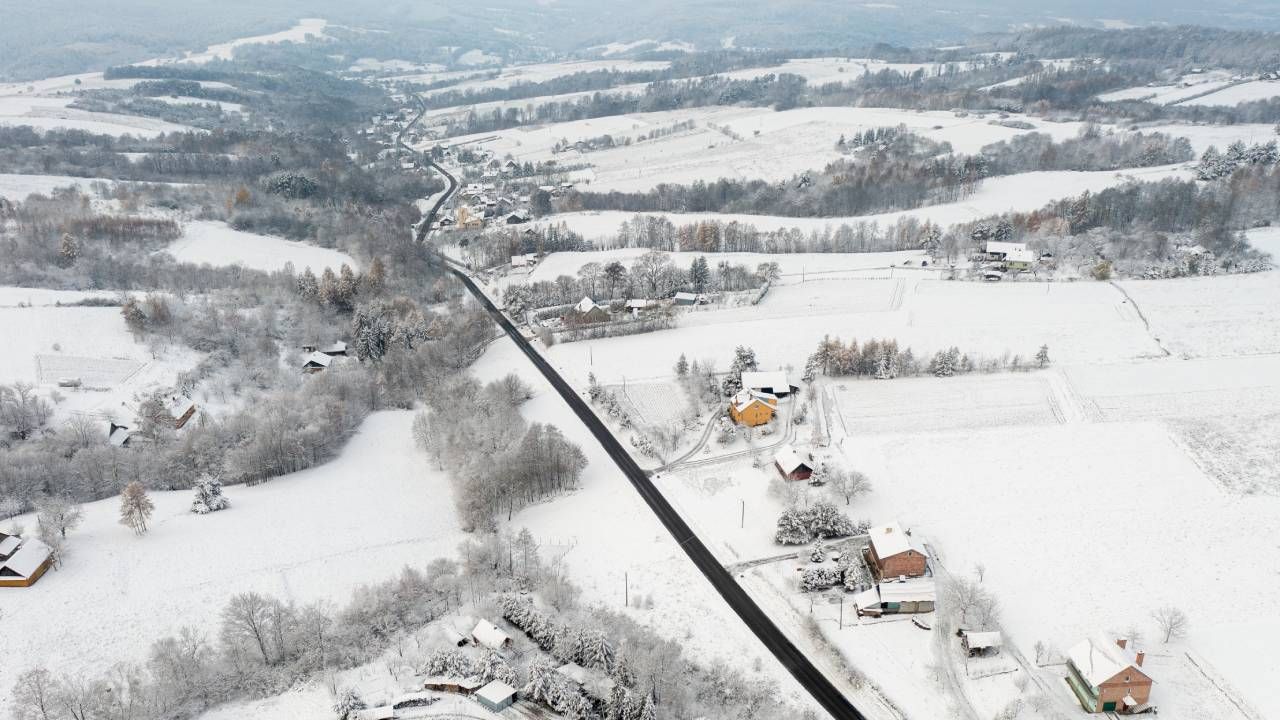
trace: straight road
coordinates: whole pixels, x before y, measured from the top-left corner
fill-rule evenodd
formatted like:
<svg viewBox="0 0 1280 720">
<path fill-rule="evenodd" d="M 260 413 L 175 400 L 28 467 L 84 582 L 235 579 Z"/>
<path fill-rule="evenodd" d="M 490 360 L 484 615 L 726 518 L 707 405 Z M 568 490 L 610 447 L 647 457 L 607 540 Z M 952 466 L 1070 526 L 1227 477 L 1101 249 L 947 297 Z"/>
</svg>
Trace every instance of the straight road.
<svg viewBox="0 0 1280 720">
<path fill-rule="evenodd" d="M 835 720 L 865 720 L 864 716 L 806 656 L 797 648 L 739 585 L 650 480 L 648 476 L 581 397 L 529 343 L 506 315 L 502 313 L 462 267 L 442 256 L 436 255 L 444 267 L 457 277 L 565 401 L 602 446 L 667 530 L 730 607 L 776 658 Z M 426 215 L 418 228 L 417 239 L 423 241 L 440 208 L 456 192 L 458 185 L 455 177 L 424 154 L 434 169 L 444 177 L 449 186 Z M 424 107 L 405 129 L 413 128 L 425 113 Z M 412 151 L 398 136 L 397 143 Z"/>
</svg>

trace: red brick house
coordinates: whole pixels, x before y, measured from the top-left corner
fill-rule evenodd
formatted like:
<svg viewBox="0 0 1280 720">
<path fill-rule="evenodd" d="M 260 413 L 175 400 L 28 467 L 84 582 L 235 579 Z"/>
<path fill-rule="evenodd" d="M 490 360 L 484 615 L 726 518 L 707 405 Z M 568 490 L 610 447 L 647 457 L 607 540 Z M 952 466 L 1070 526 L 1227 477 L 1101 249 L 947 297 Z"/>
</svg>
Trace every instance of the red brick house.
<svg viewBox="0 0 1280 720">
<path fill-rule="evenodd" d="M 1140 713 L 1151 709 L 1150 702 L 1153 680 L 1142 668 L 1146 653 L 1134 649 L 1126 639 L 1112 640 L 1102 635 L 1096 635 L 1074 646 L 1069 653 L 1067 682 L 1085 710 L 1092 713 L 1112 712 L 1122 714 Z"/>
<path fill-rule="evenodd" d="M 928 555 L 922 544 L 903 531 L 896 521 L 887 525 L 872 528 L 868 531 L 870 537 L 869 558 L 879 578 L 920 577 L 926 574 Z"/>
</svg>

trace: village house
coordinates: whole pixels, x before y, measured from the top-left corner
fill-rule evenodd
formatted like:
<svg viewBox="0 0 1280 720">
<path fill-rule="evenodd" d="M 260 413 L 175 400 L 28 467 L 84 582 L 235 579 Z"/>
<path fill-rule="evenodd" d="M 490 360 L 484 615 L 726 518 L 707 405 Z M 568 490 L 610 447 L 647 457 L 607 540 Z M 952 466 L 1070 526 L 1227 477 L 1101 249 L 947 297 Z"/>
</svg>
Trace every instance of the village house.
<svg viewBox="0 0 1280 720">
<path fill-rule="evenodd" d="M 1128 714 L 1143 712 L 1149 709 L 1153 680 L 1142 669 L 1146 653 L 1134 649 L 1126 638 L 1113 640 L 1099 634 L 1076 644 L 1068 654 L 1068 674 L 1066 679 L 1084 710 L 1093 713 L 1109 712 Z"/>
<path fill-rule="evenodd" d="M 348 344 L 344 341 L 337 341 L 326 346 L 312 345 L 305 345 L 301 347 L 302 351 L 308 354 L 318 352 L 331 357 L 342 356 L 347 356 L 348 350 Z"/>
<path fill-rule="evenodd" d="M 977 657 L 998 654 L 1003 643 L 1003 639 L 1000 631 L 982 631 L 978 632 L 962 631 L 961 642 L 963 648 L 969 657 Z"/>
<path fill-rule="evenodd" d="M 53 559 L 50 549 L 43 543 L 35 539 L 24 539 L 18 536 L 0 532 L 0 588 L 9 587 L 29 587 L 39 580 L 52 564 Z"/>
<path fill-rule="evenodd" d="M 896 521 L 889 524 L 872 528 L 868 531 L 870 538 L 870 544 L 866 550 L 869 557 L 869 563 L 879 578 L 920 577 L 926 574 L 927 566 L 927 553 L 921 544 L 904 531 Z"/>
<path fill-rule="evenodd" d="M 473 694 L 482 687 L 479 676 L 470 676 L 466 678 L 460 678 L 444 676 L 432 676 L 425 679 L 423 685 L 424 690 L 450 693 L 468 696 Z"/>
<path fill-rule="evenodd" d="M 593 324 L 607 322 L 610 318 L 607 308 L 596 303 L 589 297 L 584 297 L 571 311 L 563 320 L 570 324 Z"/>
<path fill-rule="evenodd" d="M 304 358 L 304 363 L 302 367 L 302 372 L 308 374 L 312 374 L 320 372 L 328 368 L 332 362 L 332 357 L 324 353 L 317 351 L 313 351 Z"/>
<path fill-rule="evenodd" d="M 882 582 L 878 585 L 854 595 L 853 600 L 858 614 L 873 617 L 889 614 L 910 614 L 931 612 L 935 609 L 936 599 L 936 588 L 932 579 L 901 579 L 889 582 Z"/>
<path fill-rule="evenodd" d="M 758 372 L 743 372 L 741 376 L 742 389 L 770 394 L 778 398 L 786 397 L 800 389 L 790 383 L 784 371 L 762 371 Z"/>
<path fill-rule="evenodd" d="M 778 401 L 776 396 L 766 393 L 748 390 L 742 390 L 734 396 L 729 407 L 729 415 L 736 424 L 752 427 L 763 425 L 772 420 L 775 414 Z"/>
<path fill-rule="evenodd" d="M 807 480 L 811 477 L 813 470 L 812 460 L 802 458 L 798 452 L 790 445 L 786 445 L 774 456 L 774 463 L 776 468 L 785 480 L 792 481 Z"/>
<path fill-rule="evenodd" d="M 124 447 L 128 445 L 131 435 L 128 427 L 113 423 L 109 423 L 108 444 L 114 447 Z"/>
<path fill-rule="evenodd" d="M 1036 255 L 1028 249 L 1025 243 L 1016 243 L 996 241 L 988 241 L 985 246 L 984 260 L 996 264 L 1004 270 L 1013 271 L 1023 271 L 1031 269 L 1038 259 Z"/>
<path fill-rule="evenodd" d="M 473 643 L 483 646 L 495 651 L 500 651 L 510 648 L 513 642 L 509 635 L 487 620 L 480 620 L 472 631 L 471 636 Z"/>
<path fill-rule="evenodd" d="M 710 300 L 706 294 L 698 294 L 683 291 L 675 293 L 673 297 L 674 301 L 677 306 L 686 306 L 703 305 L 708 304 Z"/>
<path fill-rule="evenodd" d="M 193 400 L 184 396 L 172 396 L 166 408 L 174 423 L 175 429 L 181 429 L 190 419 L 194 414 L 196 410 L 196 405 Z"/>
<path fill-rule="evenodd" d="M 654 305 L 653 301 L 646 299 L 628 299 L 626 303 L 626 309 L 632 314 L 633 318 L 637 316 L 643 311 L 648 309 Z"/>
<path fill-rule="evenodd" d="M 516 690 L 510 686 L 498 680 L 494 680 L 477 691 L 474 695 L 475 699 L 484 707 L 492 712 L 497 713 L 514 704 L 516 697 Z"/>
</svg>

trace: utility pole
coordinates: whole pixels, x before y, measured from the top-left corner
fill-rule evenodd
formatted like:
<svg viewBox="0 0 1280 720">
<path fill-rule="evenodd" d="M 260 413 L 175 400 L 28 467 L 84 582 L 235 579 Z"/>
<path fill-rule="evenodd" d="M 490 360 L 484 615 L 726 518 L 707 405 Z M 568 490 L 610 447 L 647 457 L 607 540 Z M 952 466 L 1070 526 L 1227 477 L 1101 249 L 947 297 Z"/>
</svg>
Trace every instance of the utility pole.
<svg viewBox="0 0 1280 720">
<path fill-rule="evenodd" d="M 740 500 L 741 504 L 741 510 L 740 529 L 745 528 L 745 500 Z"/>
<path fill-rule="evenodd" d="M 841 593 L 840 598 L 840 604 L 839 627 L 842 631 L 843 627 L 843 598 L 845 594 Z"/>
<path fill-rule="evenodd" d="M 624 571 L 624 607 L 629 607 L 629 576 L 628 572 Z"/>
</svg>

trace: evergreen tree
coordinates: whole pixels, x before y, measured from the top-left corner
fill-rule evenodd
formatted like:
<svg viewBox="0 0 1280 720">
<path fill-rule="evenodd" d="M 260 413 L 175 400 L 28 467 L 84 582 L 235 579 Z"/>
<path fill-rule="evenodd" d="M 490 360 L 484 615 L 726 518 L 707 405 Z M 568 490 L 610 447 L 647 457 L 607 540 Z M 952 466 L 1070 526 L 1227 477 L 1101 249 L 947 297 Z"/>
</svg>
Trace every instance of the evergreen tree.
<svg viewBox="0 0 1280 720">
<path fill-rule="evenodd" d="M 337 720 L 352 720 L 359 716 L 359 712 L 367 708 L 367 705 L 355 688 L 346 688 L 338 697 L 333 707 Z"/>
<path fill-rule="evenodd" d="M 689 371 L 689 364 L 687 360 L 686 355 L 682 353 L 679 358 L 675 366 L 675 371 L 678 377 L 684 377 L 688 375 Z"/>
<path fill-rule="evenodd" d="M 194 496 L 191 511 L 198 514 L 205 514 L 225 509 L 230 506 L 230 500 L 222 493 L 222 484 L 219 479 L 211 476 L 204 476 L 196 481 L 194 488 Z"/>
<path fill-rule="evenodd" d="M 711 274 L 709 266 L 705 256 L 700 255 L 693 260 L 690 269 L 690 280 L 693 286 L 694 292 L 700 293 L 704 291 L 710 279 Z"/>
<path fill-rule="evenodd" d="M 385 287 L 386 272 L 384 263 L 380 257 L 375 257 L 372 261 L 367 272 L 362 278 L 362 282 L 364 286 L 370 294 L 375 294 L 381 291 Z"/>
<path fill-rule="evenodd" d="M 59 249 L 59 264 L 63 267 L 70 267 L 74 265 L 80 253 L 80 243 L 76 237 L 68 233 L 64 233 L 61 239 Z"/>
<path fill-rule="evenodd" d="M 304 300 L 313 302 L 317 300 L 319 296 L 319 284 L 317 278 L 309 266 L 296 278 L 296 289 L 298 296 Z"/>
<path fill-rule="evenodd" d="M 1038 367 L 1042 369 L 1047 367 L 1050 363 L 1049 351 L 1046 343 L 1040 347 L 1035 356 Z"/>
</svg>

